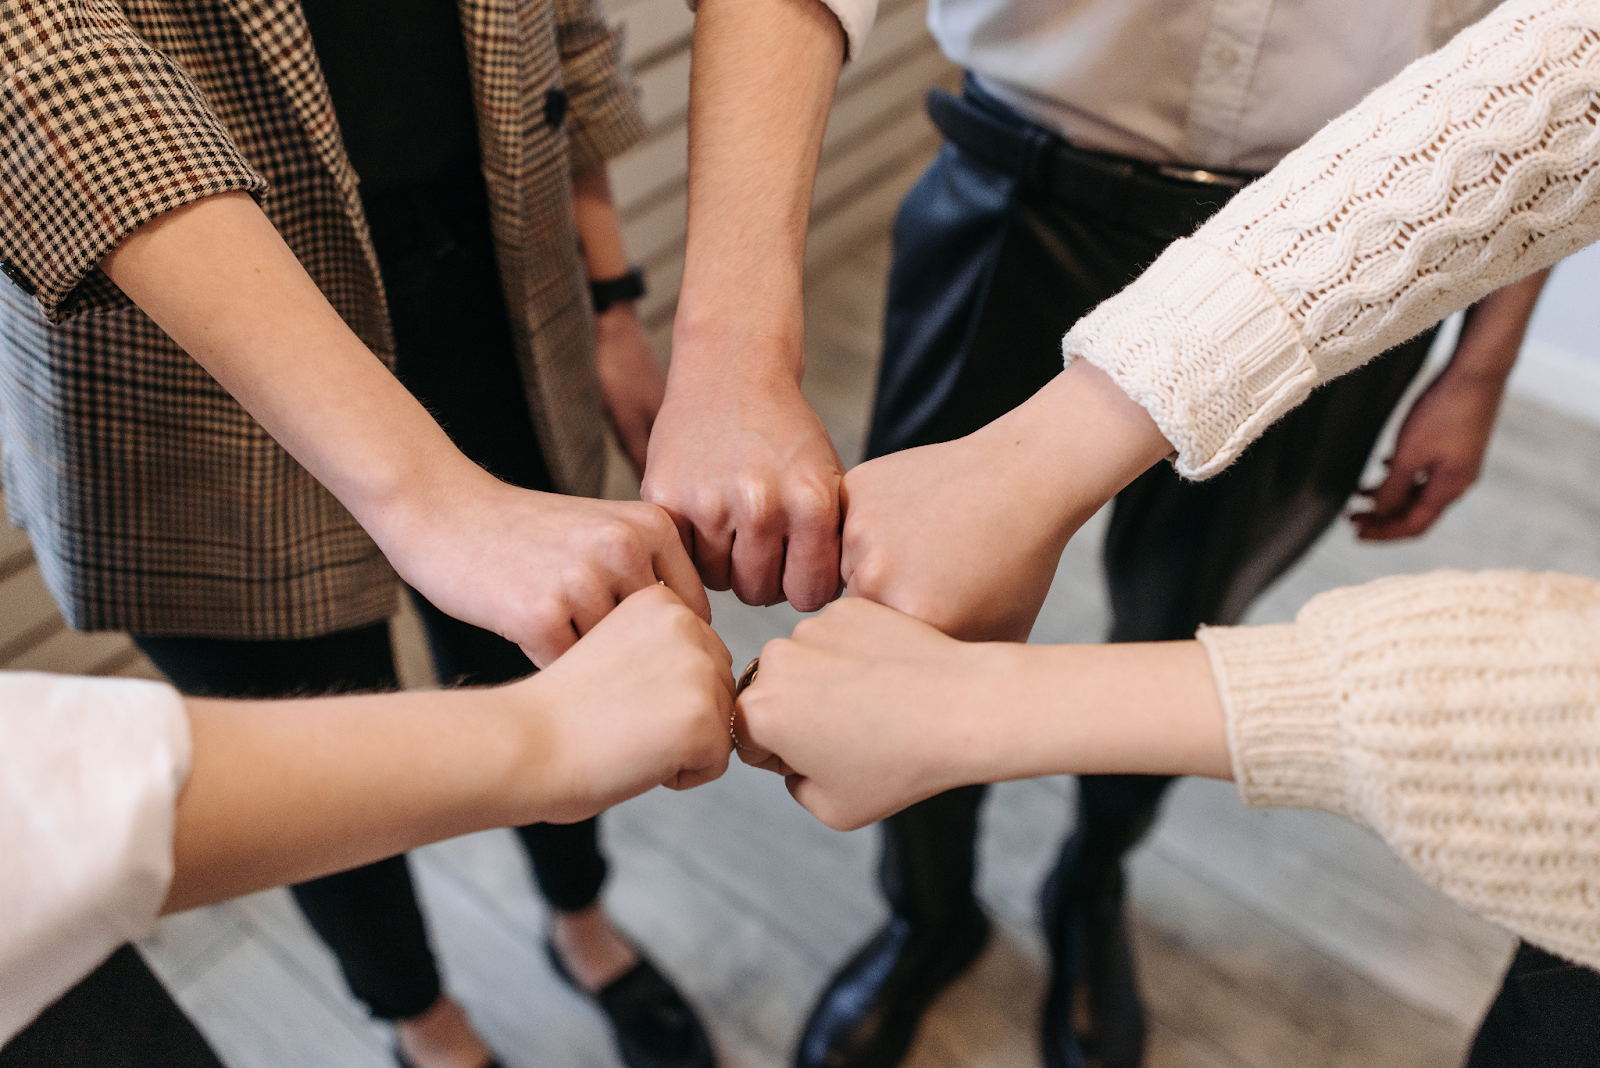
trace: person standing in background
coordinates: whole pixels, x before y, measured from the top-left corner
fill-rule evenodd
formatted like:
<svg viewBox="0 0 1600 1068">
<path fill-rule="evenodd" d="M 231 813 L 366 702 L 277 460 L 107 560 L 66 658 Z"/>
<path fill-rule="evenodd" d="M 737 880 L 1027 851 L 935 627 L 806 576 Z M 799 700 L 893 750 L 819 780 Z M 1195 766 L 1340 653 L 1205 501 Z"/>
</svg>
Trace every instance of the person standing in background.
<svg viewBox="0 0 1600 1068">
<path fill-rule="evenodd" d="M 644 135 L 613 31 L 590 1 L 410 0 L 400 3 L 281 0 L 190 9 L 117 5 L 86 21 L 67 3 L 16 0 L 3 13 L 20 58 L 9 70 L 5 105 L 13 116 L 3 259 L 13 282 L 3 300 L 3 424 L 9 515 L 28 530 L 45 577 L 70 624 L 80 629 L 123 629 L 183 692 L 212 697 L 266 697 L 395 689 L 388 625 L 398 590 L 390 560 L 415 587 L 439 675 L 446 684 L 508 682 L 550 661 L 639 583 L 666 577 L 694 609 L 709 612 L 657 510 L 553 496 L 598 494 L 604 470 L 603 417 L 609 413 L 633 462 L 640 466 L 663 380 L 631 308 L 643 285 L 627 264 L 604 163 Z M 190 272 L 206 262 L 199 243 L 261 220 L 239 191 L 260 196 L 267 220 L 340 318 L 266 316 L 241 348 L 321 328 L 377 352 L 477 468 L 433 481 L 426 458 L 449 448 L 413 433 L 379 381 L 341 394 L 325 359 L 296 379 L 286 365 L 206 363 L 228 312 L 250 314 L 257 290 L 235 287 L 223 306 L 183 303 L 189 292 L 146 268 L 166 248 Z M 397 1056 L 419 1068 L 484 1066 L 494 1058 L 443 988 L 403 856 L 295 887 L 295 897 L 368 1009 L 397 1026 Z M 592 820 L 518 831 L 553 913 L 548 952 L 559 973 L 605 1011 L 630 1065 L 710 1065 L 712 1050 L 693 1009 L 609 920 L 598 898 L 607 871 Z M 138 1031 L 107 992 L 87 1019 L 45 1018 L 63 1031 Z M 236 241 L 217 251 L 220 278 L 257 252 Z M 363 433 L 375 456 L 326 444 L 344 431 Z M 321 402 L 338 414 L 297 426 Z M 337 501 L 279 443 L 327 481 Z M 43 241 L 40 218 L 59 228 Z"/>
</svg>

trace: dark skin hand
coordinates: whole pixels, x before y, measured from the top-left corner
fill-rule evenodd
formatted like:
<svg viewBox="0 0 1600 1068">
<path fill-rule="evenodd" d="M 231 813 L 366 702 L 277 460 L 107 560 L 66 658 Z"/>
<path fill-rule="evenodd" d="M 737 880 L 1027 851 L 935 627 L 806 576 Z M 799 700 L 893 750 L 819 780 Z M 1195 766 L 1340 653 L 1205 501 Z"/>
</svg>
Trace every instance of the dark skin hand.
<svg viewBox="0 0 1600 1068">
<path fill-rule="evenodd" d="M 1491 294 L 1469 309 L 1452 361 L 1418 399 L 1403 422 L 1385 479 L 1370 492 L 1371 509 L 1351 516 L 1361 540 L 1384 541 L 1416 537 L 1427 531 L 1478 479 L 1509 375 L 1536 303 L 1549 273 L 1546 269 Z"/>
</svg>

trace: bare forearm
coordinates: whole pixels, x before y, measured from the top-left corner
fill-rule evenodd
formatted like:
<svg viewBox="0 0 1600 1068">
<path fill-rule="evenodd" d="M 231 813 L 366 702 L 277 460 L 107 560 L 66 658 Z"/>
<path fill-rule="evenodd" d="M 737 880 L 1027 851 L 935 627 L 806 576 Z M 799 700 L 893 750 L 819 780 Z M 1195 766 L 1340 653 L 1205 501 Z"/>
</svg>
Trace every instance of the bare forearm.
<svg viewBox="0 0 1600 1068">
<path fill-rule="evenodd" d="M 514 714 L 499 690 L 481 690 L 268 702 L 188 701 L 194 747 L 192 770 L 177 805 L 174 878 L 163 910 L 172 912 L 365 864 L 430 842 L 481 829 L 537 821 L 542 815 L 537 785 L 551 778 L 535 770 L 551 754 L 540 742 L 537 716 Z"/>
<path fill-rule="evenodd" d="M 1225 779 L 1232 776 L 1222 707 L 1205 652 L 1196 641 L 1097 645 L 996 645 L 992 655 L 1006 662 L 1001 678 L 1010 678 L 1005 707 L 997 709 L 992 721 L 993 740 L 978 749 L 992 765 L 972 781 L 1001 781 L 1060 774 L 1123 774 L 1194 775 Z"/>
<path fill-rule="evenodd" d="M 799 374 L 802 262 L 810 201 L 828 113 L 845 53 L 845 36 L 835 16 L 817 0 L 702 0 L 698 7 L 691 79 L 688 234 L 683 292 L 676 325 L 677 336 L 692 343 L 724 337 L 780 337 L 787 343 L 761 349 Z M 675 343 L 674 375 L 704 360 L 721 361 L 728 348 Z"/>
<path fill-rule="evenodd" d="M 1538 299 L 1551 271 L 1546 268 L 1490 294 L 1467 310 L 1461 334 L 1449 368 L 1450 374 L 1503 383 L 1512 370 Z"/>
<path fill-rule="evenodd" d="M 587 276 L 592 280 L 616 279 L 626 273 L 630 266 L 619 218 L 613 201 L 607 170 L 602 166 L 573 178 L 574 208 L 576 223 L 583 251 Z"/>
<path fill-rule="evenodd" d="M 433 419 L 339 317 L 263 213 L 246 194 L 232 193 L 208 198 L 167 213 L 131 234 L 102 263 L 107 275 L 234 397 L 382 542 L 385 522 L 403 496 L 430 485 L 458 485 L 486 477 L 457 451 Z"/>
</svg>

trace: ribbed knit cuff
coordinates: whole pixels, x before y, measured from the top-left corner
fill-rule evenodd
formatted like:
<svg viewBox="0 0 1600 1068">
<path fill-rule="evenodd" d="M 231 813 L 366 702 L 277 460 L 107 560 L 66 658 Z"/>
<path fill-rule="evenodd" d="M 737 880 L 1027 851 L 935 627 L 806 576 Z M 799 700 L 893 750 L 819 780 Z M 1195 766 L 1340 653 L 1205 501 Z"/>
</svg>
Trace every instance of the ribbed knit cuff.
<svg viewBox="0 0 1600 1068">
<path fill-rule="evenodd" d="M 1196 636 L 1206 649 L 1224 709 L 1235 779 L 1243 802 L 1254 807 L 1317 808 L 1351 815 L 1354 799 L 1347 794 L 1346 737 L 1341 726 L 1331 653 L 1313 628 L 1294 623 L 1246 627 L 1203 627 Z"/>
<path fill-rule="evenodd" d="M 1174 242 L 1141 277 L 1079 321 L 1062 341 L 1066 363 L 1081 357 L 1107 373 L 1134 401 L 1146 409 L 1176 451 L 1175 467 L 1186 478 L 1205 479 L 1221 471 L 1269 426 L 1308 395 L 1318 378 L 1295 323 L 1260 279 L 1226 253 L 1191 237 Z"/>
</svg>

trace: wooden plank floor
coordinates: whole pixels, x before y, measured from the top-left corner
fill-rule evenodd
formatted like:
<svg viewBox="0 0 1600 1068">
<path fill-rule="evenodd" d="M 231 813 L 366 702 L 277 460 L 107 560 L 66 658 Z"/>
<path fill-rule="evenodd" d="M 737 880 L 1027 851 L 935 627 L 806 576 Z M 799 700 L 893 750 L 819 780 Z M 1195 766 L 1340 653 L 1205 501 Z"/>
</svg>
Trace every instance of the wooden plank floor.
<svg viewBox="0 0 1600 1068">
<path fill-rule="evenodd" d="M 1152 1068 L 1456 1065 L 1511 945 L 1508 937 L 1424 888 L 1365 830 L 1323 813 L 1246 811 L 1226 785 L 1188 781 L 1176 787 L 1155 830 L 1130 863 L 1136 940 L 1153 1020 Z M 708 1019 L 726 1066 L 784 1065 L 814 994 L 837 962 L 883 917 L 873 883 L 875 832 L 833 833 L 812 821 L 771 777 L 737 765 L 722 781 L 684 796 L 660 791 L 622 806 L 605 819 L 605 843 L 615 865 L 607 900 L 623 924 L 678 978 Z M 1515 400 L 1507 405 L 1482 483 L 1424 540 L 1379 549 L 1360 545 L 1341 526 L 1256 606 L 1256 621 L 1286 620 L 1313 592 L 1386 574 L 1441 566 L 1553 568 L 1600 576 L 1600 431 Z M 388 1038 L 348 996 L 332 962 L 281 891 L 169 919 L 142 948 L 232 1066 L 386 1066 Z M 421 850 L 413 859 L 449 982 L 509 1066 L 615 1066 L 605 1030 L 592 1011 L 550 975 L 540 948 L 545 915 L 510 835 L 497 831 Z M 1036 887 L 1071 819 L 1070 781 L 1046 780 L 997 787 L 986 810 L 980 887 L 998 934 L 979 964 L 938 1002 L 917 1041 L 912 1068 L 1034 1065 L 1037 1010 L 1047 967 L 1036 927 Z M 850 250 L 810 277 L 806 390 L 848 461 L 860 456 L 874 379 L 888 252 L 885 221 L 923 159 L 913 155 L 865 195 L 827 239 Z M 102 673 L 152 673 L 122 635 L 77 635 L 61 628 L 21 535 L 0 526 L 0 659 L 7 667 Z M 1091 641 L 1102 635 L 1107 615 L 1097 567 L 1099 518 L 1069 545 L 1034 640 Z M 713 594 L 718 627 L 741 664 L 799 618 L 789 609 L 754 609 Z M 412 619 L 401 619 L 404 675 L 418 685 L 429 679 Z M 631 492 L 619 468 L 614 492 Z"/>
</svg>

